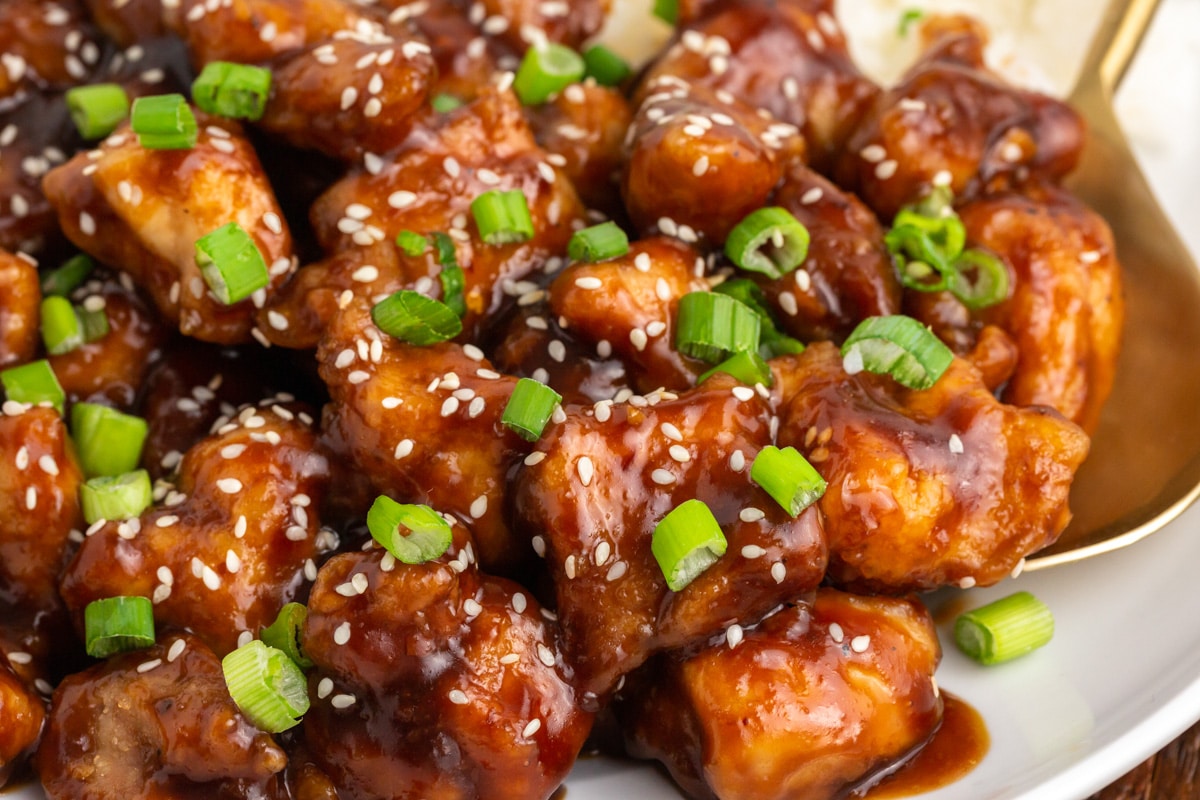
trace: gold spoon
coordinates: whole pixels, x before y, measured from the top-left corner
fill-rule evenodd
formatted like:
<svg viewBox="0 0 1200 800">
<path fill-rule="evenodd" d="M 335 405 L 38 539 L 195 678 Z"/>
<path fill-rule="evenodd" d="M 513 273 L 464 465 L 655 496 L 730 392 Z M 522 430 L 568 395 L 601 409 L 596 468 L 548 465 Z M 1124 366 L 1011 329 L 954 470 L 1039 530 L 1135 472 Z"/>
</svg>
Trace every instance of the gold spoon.
<svg viewBox="0 0 1200 800">
<path fill-rule="evenodd" d="M 1115 384 L 1092 441 L 1092 451 L 1078 475 L 1070 497 L 1074 519 L 1056 544 L 1029 558 L 1027 569 L 1038 569 L 1081 559 L 1127 546 L 1166 526 L 1200 495 L 1200 272 L 1156 200 L 1136 162 L 1113 111 L 1112 97 L 1139 45 L 1159 0 L 1110 0 L 1069 101 L 1088 120 L 1089 134 L 1079 168 L 1067 185 L 1106 219 L 1112 228 L 1124 273 L 1126 318 Z"/>
</svg>

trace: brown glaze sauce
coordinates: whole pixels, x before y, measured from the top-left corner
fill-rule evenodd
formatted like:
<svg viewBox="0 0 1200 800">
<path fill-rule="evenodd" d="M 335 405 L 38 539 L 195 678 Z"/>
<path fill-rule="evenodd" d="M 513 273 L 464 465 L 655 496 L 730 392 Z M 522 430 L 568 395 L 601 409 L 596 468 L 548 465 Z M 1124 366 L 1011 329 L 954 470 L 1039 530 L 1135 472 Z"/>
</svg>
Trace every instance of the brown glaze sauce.
<svg viewBox="0 0 1200 800">
<path fill-rule="evenodd" d="M 856 796 L 876 800 L 907 797 L 944 787 L 962 778 L 978 765 L 989 749 L 991 741 L 985 724 L 979 713 L 966 702 L 950 694 L 943 693 L 944 707 L 943 721 L 929 743 L 915 756 L 894 772 L 884 778 L 864 793 Z"/>
</svg>

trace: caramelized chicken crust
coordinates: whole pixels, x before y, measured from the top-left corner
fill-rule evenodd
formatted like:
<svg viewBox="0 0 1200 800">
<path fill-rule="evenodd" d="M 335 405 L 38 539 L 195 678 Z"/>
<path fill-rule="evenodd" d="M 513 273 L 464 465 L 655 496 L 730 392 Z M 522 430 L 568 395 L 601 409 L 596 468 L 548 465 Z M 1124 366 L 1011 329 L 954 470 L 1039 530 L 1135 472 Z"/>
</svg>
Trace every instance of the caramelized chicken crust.
<svg viewBox="0 0 1200 800">
<path fill-rule="evenodd" d="M 941 720 L 942 704 L 933 676 L 941 655 L 932 620 L 919 601 L 857 596 L 826 588 L 819 590 L 813 603 L 785 607 L 752 629 L 691 654 L 685 651 L 660 657 L 634 676 L 619 698 L 618 711 L 626 725 L 626 743 L 632 755 L 661 760 L 690 797 L 726 800 L 834 800 L 912 754 L 931 737 Z"/>
<path fill-rule="evenodd" d="M 115 656 L 63 681 L 55 691 L 44 738 L 36 755 L 36 767 L 49 800 L 147 800 L 221 798 L 248 800 L 265 797 L 274 775 L 284 768 L 288 757 L 272 738 L 247 721 L 228 694 L 219 659 L 200 638 L 184 633 L 164 632 L 152 647 Z"/>
<path fill-rule="evenodd" d="M 954 585 L 990 585 L 1009 575 L 1024 557 L 1053 542 L 1069 522 L 1068 495 L 1073 476 L 1089 450 L 1088 435 L 1050 408 L 1016 408 L 997 401 L 973 366 L 957 357 L 933 387 L 922 391 L 906 389 L 888 376 L 863 372 L 848 376 L 838 349 L 830 343 L 816 343 L 799 355 L 774 360 L 784 399 L 778 443 L 799 449 L 829 483 L 820 501 L 830 548 L 829 579 L 838 585 L 895 593 Z"/>
<path fill-rule="evenodd" d="M 41 293 L 36 261 L 0 249 L 0 368 L 7 368 L 32 360 L 40 342 L 39 327 Z"/>
</svg>

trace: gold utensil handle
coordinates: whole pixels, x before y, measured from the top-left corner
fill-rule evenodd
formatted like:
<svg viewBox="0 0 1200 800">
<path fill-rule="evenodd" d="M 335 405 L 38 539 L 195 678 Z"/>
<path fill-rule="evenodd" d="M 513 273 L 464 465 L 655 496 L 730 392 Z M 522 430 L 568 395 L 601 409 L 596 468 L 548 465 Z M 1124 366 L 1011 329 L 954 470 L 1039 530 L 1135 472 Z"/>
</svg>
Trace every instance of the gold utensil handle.
<svg viewBox="0 0 1200 800">
<path fill-rule="evenodd" d="M 1098 81 L 1100 90 L 1111 95 L 1119 85 L 1142 40 L 1148 26 L 1159 4 L 1159 0 L 1111 0 L 1095 34 L 1077 81 L 1077 90 L 1087 82 Z"/>
</svg>

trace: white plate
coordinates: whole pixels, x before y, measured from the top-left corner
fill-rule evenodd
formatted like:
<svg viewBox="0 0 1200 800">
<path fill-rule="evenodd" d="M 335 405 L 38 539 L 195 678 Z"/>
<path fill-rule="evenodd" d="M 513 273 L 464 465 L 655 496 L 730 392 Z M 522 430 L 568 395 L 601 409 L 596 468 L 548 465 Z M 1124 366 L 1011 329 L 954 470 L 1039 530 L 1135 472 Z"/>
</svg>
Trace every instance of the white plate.
<svg viewBox="0 0 1200 800">
<path fill-rule="evenodd" d="M 923 800 L 1078 800 L 1103 787 L 1166 744 L 1200 717 L 1200 588 L 1195 565 L 1200 563 L 1200 507 L 1195 507 L 1162 532 L 1125 551 L 1010 580 L 995 588 L 970 592 L 973 606 L 1019 589 L 1028 589 L 1052 606 L 1058 623 L 1055 638 L 1046 648 L 1022 660 L 997 668 L 977 668 L 949 646 L 938 674 L 939 685 L 965 699 L 982 713 L 992 738 L 991 750 L 979 767 L 956 784 L 922 796 Z M 1194 253 L 1200 254 L 1200 0 L 1166 0 L 1117 103 L 1152 183 Z M 600 758 L 581 761 L 567 782 L 569 800 L 607 800 L 628 796 L 642 800 L 677 800 L 681 795 L 652 767 Z M 14 800 L 38 800 L 42 794 L 28 787 L 6 796 Z M 1101 3 L 1088 0 L 1084 8 L 1097 8 Z"/>
</svg>

